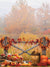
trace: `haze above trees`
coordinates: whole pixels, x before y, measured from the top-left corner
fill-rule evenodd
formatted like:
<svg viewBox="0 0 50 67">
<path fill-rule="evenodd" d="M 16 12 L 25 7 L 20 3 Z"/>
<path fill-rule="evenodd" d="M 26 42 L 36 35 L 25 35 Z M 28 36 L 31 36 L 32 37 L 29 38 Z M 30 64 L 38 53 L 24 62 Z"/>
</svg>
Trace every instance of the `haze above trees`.
<svg viewBox="0 0 50 67">
<path fill-rule="evenodd" d="M 42 6 L 40 8 L 36 9 L 31 7 L 27 5 L 26 1 L 20 1 L 20 0 L 17 2 L 16 3 L 12 8 L 10 13 L 5 17 L 5 21 L 6 27 L 4 28 L 7 33 L 18 33 L 16 34 L 20 33 L 19 34 L 22 32 L 26 33 L 27 32 L 34 33 L 32 34 L 37 34 L 42 33 L 43 35 L 43 32 L 49 29 L 49 32 L 50 30 L 50 8 L 48 4 L 42 4 Z M 50 34 L 50 32 L 49 33 L 45 33 L 47 34 Z"/>
</svg>

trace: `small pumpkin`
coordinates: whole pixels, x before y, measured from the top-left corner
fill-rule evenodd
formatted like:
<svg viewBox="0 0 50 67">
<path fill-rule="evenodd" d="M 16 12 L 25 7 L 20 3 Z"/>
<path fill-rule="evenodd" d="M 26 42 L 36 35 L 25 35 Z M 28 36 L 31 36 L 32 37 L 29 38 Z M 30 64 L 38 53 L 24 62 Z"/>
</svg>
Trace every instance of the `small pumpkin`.
<svg viewBox="0 0 50 67">
<path fill-rule="evenodd" d="M 9 65 L 11 63 L 7 60 L 5 60 L 5 65 Z"/>
<path fill-rule="evenodd" d="M 11 62 L 11 66 L 15 66 L 16 64 L 16 62 Z"/>
</svg>

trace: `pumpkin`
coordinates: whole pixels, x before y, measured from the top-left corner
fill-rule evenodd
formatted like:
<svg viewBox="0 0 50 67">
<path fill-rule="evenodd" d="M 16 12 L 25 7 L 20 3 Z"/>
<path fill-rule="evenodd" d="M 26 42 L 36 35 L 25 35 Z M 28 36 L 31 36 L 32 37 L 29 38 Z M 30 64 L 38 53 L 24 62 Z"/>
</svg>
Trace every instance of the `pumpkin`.
<svg viewBox="0 0 50 67">
<path fill-rule="evenodd" d="M 45 59 L 48 60 L 48 57 L 44 55 L 42 55 L 41 58 L 41 60 Z"/>
<path fill-rule="evenodd" d="M 48 59 L 48 65 L 50 65 L 50 59 Z"/>
<path fill-rule="evenodd" d="M 11 66 L 15 66 L 16 64 L 16 62 L 11 62 Z"/>
<path fill-rule="evenodd" d="M 45 59 L 44 59 L 39 62 L 42 64 L 47 64 L 47 60 Z"/>
<path fill-rule="evenodd" d="M 9 65 L 11 63 L 7 60 L 5 60 L 5 65 Z"/>
</svg>

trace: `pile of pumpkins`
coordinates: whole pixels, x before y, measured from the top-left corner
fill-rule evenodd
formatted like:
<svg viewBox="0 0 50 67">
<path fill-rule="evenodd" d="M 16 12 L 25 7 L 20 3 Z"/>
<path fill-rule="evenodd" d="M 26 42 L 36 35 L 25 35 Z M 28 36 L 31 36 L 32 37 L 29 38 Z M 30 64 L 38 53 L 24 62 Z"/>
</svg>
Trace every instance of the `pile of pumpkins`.
<svg viewBox="0 0 50 67">
<path fill-rule="evenodd" d="M 40 61 L 41 62 L 36 65 L 41 66 L 45 66 L 50 65 L 50 59 L 48 59 L 48 57 L 44 55 L 41 55 Z"/>
<path fill-rule="evenodd" d="M 15 55 L 8 54 L 7 57 L 7 59 L 3 60 L 5 61 L 1 63 L 1 66 L 8 66 L 6 65 L 15 66 L 31 66 L 31 62 L 26 63 L 25 61 L 24 63 L 22 56 L 17 55 L 19 54 L 13 54 Z M 5 56 L 3 53 L 1 56 Z"/>
</svg>

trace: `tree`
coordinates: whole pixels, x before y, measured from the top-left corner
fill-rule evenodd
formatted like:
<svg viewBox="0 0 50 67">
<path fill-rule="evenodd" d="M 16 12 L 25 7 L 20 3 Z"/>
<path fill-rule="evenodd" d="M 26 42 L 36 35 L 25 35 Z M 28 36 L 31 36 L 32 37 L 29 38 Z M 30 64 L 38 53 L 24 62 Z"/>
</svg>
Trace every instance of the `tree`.
<svg viewBox="0 0 50 67">
<path fill-rule="evenodd" d="M 23 1 L 19 2 L 15 2 L 17 3 L 13 6 L 11 11 L 9 15 L 7 17 L 6 15 L 5 22 L 6 20 L 6 25 L 7 25 L 5 29 L 7 33 L 8 32 L 11 33 L 16 32 L 14 33 L 20 32 L 18 33 L 24 32 L 28 32 L 26 31 L 30 32 L 32 28 L 32 27 L 36 26 L 34 24 L 35 21 L 33 20 L 35 19 L 34 14 L 34 9 L 33 9 L 26 4 L 25 5 Z M 18 5 L 18 6 L 17 7 L 17 5 Z"/>
<path fill-rule="evenodd" d="M 5 17 L 6 24 L 5 31 L 9 33 L 18 33 L 18 34 L 22 32 L 30 32 L 35 34 L 36 32 L 37 34 L 41 33 L 46 30 L 50 28 L 50 22 L 49 24 L 50 20 L 50 16 L 49 13 L 50 11 L 49 10 L 50 8 L 48 4 L 44 5 L 46 4 L 42 4 L 42 6 L 40 8 L 36 9 L 33 8 L 27 5 L 26 0 L 18 0 L 14 6 L 12 8 L 11 12 L 9 13 L 10 14 Z"/>
<path fill-rule="evenodd" d="M 39 23 L 39 28 L 43 31 L 48 30 L 46 29 L 50 29 L 49 28 L 50 22 L 49 24 L 50 21 L 49 16 L 50 18 L 49 11 L 50 8 L 48 4 L 44 5 L 46 4 L 43 4 L 42 7 L 37 10 L 37 16 L 38 22 L 36 23 Z"/>
</svg>

